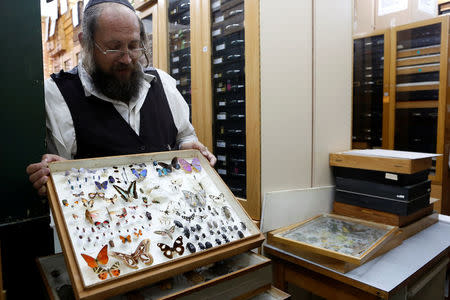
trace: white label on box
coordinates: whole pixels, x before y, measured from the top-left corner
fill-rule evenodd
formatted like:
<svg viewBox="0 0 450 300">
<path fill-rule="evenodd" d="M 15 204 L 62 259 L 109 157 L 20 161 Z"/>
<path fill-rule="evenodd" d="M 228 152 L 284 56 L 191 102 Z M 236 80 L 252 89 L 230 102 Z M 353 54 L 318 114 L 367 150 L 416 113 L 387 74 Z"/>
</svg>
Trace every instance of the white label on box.
<svg viewBox="0 0 450 300">
<path fill-rule="evenodd" d="M 224 113 L 220 113 L 222 114 L 217 114 L 217 119 L 220 120 L 226 120 L 226 114 Z"/>
<path fill-rule="evenodd" d="M 217 141 L 217 147 L 224 148 L 226 147 L 226 142 L 224 141 Z"/>
<path fill-rule="evenodd" d="M 224 15 L 220 16 L 214 19 L 216 20 L 213 22 L 217 23 L 222 22 L 224 20 L 224 16 L 222 16 Z"/>
<path fill-rule="evenodd" d="M 177 68 L 176 68 L 172 70 L 172 74 L 175 74 L 179 73 L 179 69 Z"/>
<path fill-rule="evenodd" d="M 221 44 L 216 46 L 216 51 L 219 51 L 225 49 L 225 43 Z"/>
<path fill-rule="evenodd" d="M 385 173 L 385 178 L 388 179 L 397 181 L 398 179 L 398 175 L 396 174 L 389 173 Z"/>
<path fill-rule="evenodd" d="M 219 64 L 223 62 L 223 61 L 222 57 L 218 58 L 217 58 L 213 60 L 213 64 Z"/>
<path fill-rule="evenodd" d="M 408 0 L 379 0 L 378 4 L 378 16 L 381 16 L 393 13 L 400 11 L 405 10 L 408 8 Z"/>
<path fill-rule="evenodd" d="M 219 101 L 218 104 L 220 106 L 226 106 L 226 102 L 224 101 Z"/>
<path fill-rule="evenodd" d="M 175 56 L 177 57 L 173 57 L 172 62 L 178 62 L 179 60 L 179 56 Z"/>
<path fill-rule="evenodd" d="M 212 9 L 216 9 L 220 7 L 221 5 L 221 1 L 216 1 L 212 3 L 211 6 Z"/>
<path fill-rule="evenodd" d="M 212 36 L 216 36 L 221 34 L 221 29 L 220 28 L 212 32 Z"/>
<path fill-rule="evenodd" d="M 224 155 L 218 155 L 217 158 L 218 161 L 221 161 L 225 162 L 226 160 L 226 156 Z"/>
<path fill-rule="evenodd" d="M 224 169 L 218 169 L 217 172 L 222 175 L 226 175 L 227 173 L 228 172 Z"/>
<path fill-rule="evenodd" d="M 180 84 L 180 80 L 176 80 L 176 85 L 179 85 Z"/>
<path fill-rule="evenodd" d="M 405 197 L 406 196 L 400 194 L 395 196 L 400 199 L 404 199 Z"/>
</svg>

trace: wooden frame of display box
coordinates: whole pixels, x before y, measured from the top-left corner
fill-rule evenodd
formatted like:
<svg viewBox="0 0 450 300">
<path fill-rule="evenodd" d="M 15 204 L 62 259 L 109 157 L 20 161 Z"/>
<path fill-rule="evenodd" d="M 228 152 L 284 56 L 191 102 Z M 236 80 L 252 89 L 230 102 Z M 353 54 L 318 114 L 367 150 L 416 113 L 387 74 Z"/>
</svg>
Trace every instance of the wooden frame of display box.
<svg viewBox="0 0 450 300">
<path fill-rule="evenodd" d="M 398 227 L 382 224 L 331 214 L 321 214 L 305 221 L 294 224 L 272 231 L 268 233 L 267 242 L 269 244 L 312 260 L 344 273 L 362 264 L 375 256 L 385 252 L 384 250 L 392 248 L 402 243 L 398 233 Z M 357 245 L 361 245 L 361 248 L 351 249 L 352 245 Z M 364 242 L 364 236 L 370 236 L 371 240 L 367 239 Z M 299 241 L 303 239 L 311 240 L 311 242 Z M 349 254 L 350 251 L 359 252 Z M 331 249 L 336 247 L 340 249 Z M 293 236 L 297 236 L 294 240 Z"/>
<path fill-rule="evenodd" d="M 50 205 L 72 283 L 77 299 L 89 299 L 109 297 L 129 291 L 260 246 L 265 238 L 206 159 L 196 150 L 166 152 L 76 160 L 50 163 L 51 176 L 47 185 Z M 118 260 L 114 263 L 107 262 L 114 259 Z"/>
</svg>

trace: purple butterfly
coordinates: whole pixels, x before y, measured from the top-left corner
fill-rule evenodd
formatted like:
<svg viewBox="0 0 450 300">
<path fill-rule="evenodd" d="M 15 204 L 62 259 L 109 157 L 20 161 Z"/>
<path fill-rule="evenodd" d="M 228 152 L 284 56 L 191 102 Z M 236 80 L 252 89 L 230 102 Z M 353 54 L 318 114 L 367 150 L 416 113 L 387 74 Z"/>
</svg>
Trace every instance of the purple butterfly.
<svg viewBox="0 0 450 300">
<path fill-rule="evenodd" d="M 100 189 L 105 189 L 106 191 L 107 187 L 108 181 L 105 181 L 101 183 L 97 181 L 95 181 L 95 186 L 96 184 L 97 189 L 102 190 Z"/>
</svg>

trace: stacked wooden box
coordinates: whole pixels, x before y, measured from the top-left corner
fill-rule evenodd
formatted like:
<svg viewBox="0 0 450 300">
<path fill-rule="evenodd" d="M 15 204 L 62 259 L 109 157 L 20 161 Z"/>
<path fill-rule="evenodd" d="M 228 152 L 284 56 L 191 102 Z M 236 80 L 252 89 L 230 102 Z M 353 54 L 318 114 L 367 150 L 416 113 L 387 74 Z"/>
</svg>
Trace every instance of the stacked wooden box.
<svg viewBox="0 0 450 300">
<path fill-rule="evenodd" d="M 396 226 L 404 226 L 432 213 L 433 208 L 430 202 L 431 183 L 428 179 L 428 171 L 432 163 L 432 155 L 388 150 L 354 150 L 330 154 L 330 165 L 335 167 L 334 171 L 336 178 L 336 190 L 334 208 L 334 212 L 341 215 L 349 216 Z"/>
</svg>

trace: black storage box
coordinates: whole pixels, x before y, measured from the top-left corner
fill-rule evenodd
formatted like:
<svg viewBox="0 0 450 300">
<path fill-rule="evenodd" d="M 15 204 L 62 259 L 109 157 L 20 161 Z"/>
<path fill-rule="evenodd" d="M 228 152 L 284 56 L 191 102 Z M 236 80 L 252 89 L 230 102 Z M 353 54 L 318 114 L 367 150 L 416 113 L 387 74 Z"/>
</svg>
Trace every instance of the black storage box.
<svg viewBox="0 0 450 300">
<path fill-rule="evenodd" d="M 344 191 L 336 190 L 335 197 L 335 201 L 358 206 L 377 210 L 392 213 L 403 216 L 409 215 L 429 205 L 430 203 L 430 195 L 429 193 L 422 196 L 409 201 L 404 201 L 400 200 L 383 198 L 370 195 L 363 195 Z"/>
<path fill-rule="evenodd" d="M 427 180 L 413 185 L 403 186 L 391 185 L 356 179 L 348 178 L 336 177 L 336 190 L 346 192 L 367 196 L 380 198 L 384 198 L 388 200 L 413 201 L 415 199 L 423 196 L 431 192 L 431 181 Z"/>
<path fill-rule="evenodd" d="M 373 182 L 386 184 L 400 186 L 407 186 L 416 184 L 428 180 L 429 170 L 426 170 L 412 174 L 405 174 L 379 171 L 359 169 L 352 168 L 338 167 L 334 167 L 334 175 L 337 177 L 364 180 Z"/>
</svg>

